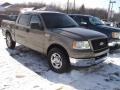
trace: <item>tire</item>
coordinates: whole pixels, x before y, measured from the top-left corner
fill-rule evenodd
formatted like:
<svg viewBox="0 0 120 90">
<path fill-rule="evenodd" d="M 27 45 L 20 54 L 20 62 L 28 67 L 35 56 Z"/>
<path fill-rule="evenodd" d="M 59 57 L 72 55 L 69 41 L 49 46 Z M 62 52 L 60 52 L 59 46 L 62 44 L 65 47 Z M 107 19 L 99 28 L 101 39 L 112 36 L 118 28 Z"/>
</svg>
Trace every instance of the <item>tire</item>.
<svg viewBox="0 0 120 90">
<path fill-rule="evenodd" d="M 12 40 L 12 38 L 9 32 L 8 34 L 7 32 L 6 37 L 6 44 L 9 49 L 14 49 L 16 45 L 16 42 Z"/>
<path fill-rule="evenodd" d="M 48 58 L 49 58 L 48 62 L 50 67 L 54 72 L 59 73 L 64 73 L 70 71 L 70 67 L 69 56 L 68 56 L 66 52 L 65 54 L 65 51 L 63 49 L 54 48 L 50 49 L 50 51 L 48 53 Z"/>
</svg>

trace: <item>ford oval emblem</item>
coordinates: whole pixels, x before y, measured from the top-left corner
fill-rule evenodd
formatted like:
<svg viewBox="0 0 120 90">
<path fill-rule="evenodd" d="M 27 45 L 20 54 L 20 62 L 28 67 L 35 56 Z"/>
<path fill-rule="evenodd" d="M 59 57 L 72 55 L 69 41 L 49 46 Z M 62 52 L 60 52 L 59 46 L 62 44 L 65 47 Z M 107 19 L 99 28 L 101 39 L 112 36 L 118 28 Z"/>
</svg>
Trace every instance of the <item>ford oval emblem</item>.
<svg viewBox="0 0 120 90">
<path fill-rule="evenodd" d="M 103 46 L 104 44 L 104 42 L 100 42 L 100 46 Z"/>
</svg>

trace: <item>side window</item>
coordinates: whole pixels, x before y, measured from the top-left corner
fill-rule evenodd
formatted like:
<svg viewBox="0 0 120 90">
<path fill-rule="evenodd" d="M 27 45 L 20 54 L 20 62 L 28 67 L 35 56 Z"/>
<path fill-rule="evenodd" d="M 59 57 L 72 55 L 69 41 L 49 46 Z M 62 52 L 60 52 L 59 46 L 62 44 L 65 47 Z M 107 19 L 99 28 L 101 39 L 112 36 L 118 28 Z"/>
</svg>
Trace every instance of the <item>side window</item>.
<svg viewBox="0 0 120 90">
<path fill-rule="evenodd" d="M 74 19 L 80 26 L 81 23 L 81 18 L 77 16 L 75 16 Z"/>
<path fill-rule="evenodd" d="M 30 18 L 31 16 L 28 14 L 25 14 L 21 15 L 19 20 L 18 23 L 19 24 L 27 26 L 29 26 Z"/>
<path fill-rule="evenodd" d="M 40 19 L 37 15 L 33 15 L 31 18 L 30 25 L 32 23 L 36 23 L 41 24 L 41 20 Z"/>
<path fill-rule="evenodd" d="M 86 24 L 87 26 L 88 22 L 87 18 L 83 17 L 81 19 L 81 24 Z"/>
<path fill-rule="evenodd" d="M 74 19 L 75 17 L 72 15 L 69 16 Z"/>
<path fill-rule="evenodd" d="M 73 18 L 75 19 L 74 20 L 80 25 L 88 25 L 88 21 L 87 18 L 78 16 L 77 16 Z"/>
</svg>

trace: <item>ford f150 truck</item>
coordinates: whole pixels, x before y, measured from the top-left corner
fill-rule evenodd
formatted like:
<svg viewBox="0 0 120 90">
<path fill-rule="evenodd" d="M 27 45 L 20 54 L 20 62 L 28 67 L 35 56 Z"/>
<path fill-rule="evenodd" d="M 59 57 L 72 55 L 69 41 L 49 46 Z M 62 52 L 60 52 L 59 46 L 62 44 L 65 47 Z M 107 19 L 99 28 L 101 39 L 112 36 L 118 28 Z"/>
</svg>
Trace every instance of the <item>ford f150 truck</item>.
<svg viewBox="0 0 120 90">
<path fill-rule="evenodd" d="M 73 64 L 74 65 L 78 65 L 84 62 L 85 66 L 89 66 L 93 65 L 98 64 L 104 61 L 104 59 L 102 58 L 106 57 L 107 54 L 109 50 L 108 47 L 108 41 L 107 36 L 101 33 L 100 32 L 87 30 L 88 29 L 79 28 L 79 25 L 71 18 L 67 15 L 63 13 L 46 11 L 32 11 L 30 12 L 26 12 L 19 15 L 15 23 L 14 21 L 3 20 L 2 25 L 3 33 L 6 37 L 6 43 L 8 47 L 8 48 L 13 49 L 15 48 L 16 42 L 21 44 L 30 48 L 46 55 L 47 57 L 48 55 L 48 61 L 50 68 L 54 71 L 58 73 L 63 73 L 70 70 L 70 66 Z"/>
<path fill-rule="evenodd" d="M 89 15 L 74 14 L 70 14 L 69 16 L 73 18 L 80 26 L 81 27 L 89 29 L 103 33 L 107 35 L 108 36 L 108 40 L 109 44 L 108 44 L 110 48 L 110 49 L 114 50 L 112 49 L 119 49 L 120 47 L 120 29 L 118 28 L 113 27 L 105 25 L 98 17 L 96 17 Z"/>
</svg>

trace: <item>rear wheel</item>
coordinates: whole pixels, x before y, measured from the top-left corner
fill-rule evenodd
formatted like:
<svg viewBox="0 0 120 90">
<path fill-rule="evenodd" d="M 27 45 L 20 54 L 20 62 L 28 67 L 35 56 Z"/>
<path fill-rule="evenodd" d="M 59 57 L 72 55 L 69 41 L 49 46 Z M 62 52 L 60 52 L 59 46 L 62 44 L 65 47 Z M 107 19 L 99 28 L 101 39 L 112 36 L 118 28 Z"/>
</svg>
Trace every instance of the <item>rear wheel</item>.
<svg viewBox="0 0 120 90">
<path fill-rule="evenodd" d="M 56 48 L 52 48 L 48 53 L 49 61 L 49 65 L 52 70 L 58 73 L 63 73 L 69 71 L 70 69 L 69 56 L 61 49 Z"/>
<path fill-rule="evenodd" d="M 10 34 L 8 32 L 6 35 L 6 44 L 9 49 L 14 49 L 16 44 L 16 42 L 12 40 L 12 38 Z"/>
</svg>

